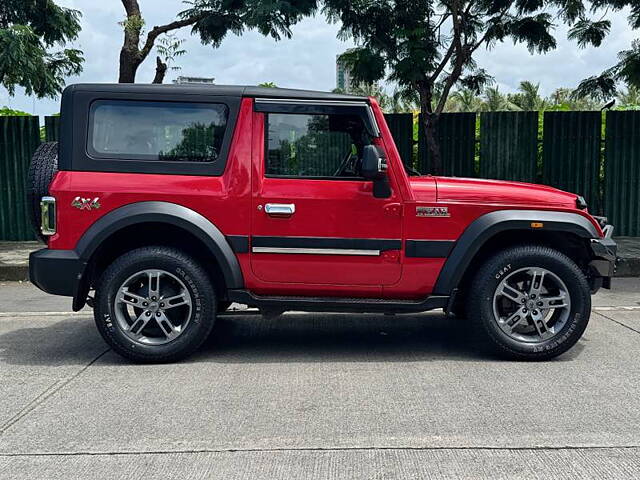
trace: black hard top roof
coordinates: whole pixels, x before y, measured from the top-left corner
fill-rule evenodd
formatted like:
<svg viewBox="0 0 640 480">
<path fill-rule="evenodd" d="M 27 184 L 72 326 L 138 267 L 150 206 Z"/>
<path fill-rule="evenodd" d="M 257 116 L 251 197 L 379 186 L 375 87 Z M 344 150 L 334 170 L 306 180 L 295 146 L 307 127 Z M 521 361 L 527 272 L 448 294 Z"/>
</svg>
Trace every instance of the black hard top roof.
<svg viewBox="0 0 640 480">
<path fill-rule="evenodd" d="M 279 98 L 309 100 L 325 100 L 342 101 L 367 100 L 367 97 L 317 91 L 249 86 L 211 85 L 177 84 L 78 84 L 70 85 L 67 89 L 71 91 L 104 92 L 157 93 L 168 93 L 202 95 L 211 95 L 266 98 Z"/>
</svg>

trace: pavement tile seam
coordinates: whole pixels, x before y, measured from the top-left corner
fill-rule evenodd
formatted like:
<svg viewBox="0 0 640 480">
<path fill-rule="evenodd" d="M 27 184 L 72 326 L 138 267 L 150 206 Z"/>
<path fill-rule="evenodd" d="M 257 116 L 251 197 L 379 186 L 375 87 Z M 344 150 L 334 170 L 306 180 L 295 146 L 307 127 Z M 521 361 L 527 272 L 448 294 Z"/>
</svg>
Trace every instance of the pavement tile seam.
<svg viewBox="0 0 640 480">
<path fill-rule="evenodd" d="M 640 334 L 640 330 L 637 330 L 632 327 L 631 327 L 608 316 L 600 312 L 596 312 L 597 314 L 606 319 L 638 334 Z"/>
<path fill-rule="evenodd" d="M 640 450 L 640 444 L 627 445 L 549 446 L 506 447 L 494 446 L 436 446 L 432 447 L 410 446 L 382 446 L 320 447 L 246 448 L 198 449 L 154 450 L 102 451 L 80 451 L 0 453 L 0 458 L 27 457 L 42 457 L 85 456 L 97 457 L 108 456 L 134 456 L 141 455 L 194 454 L 217 453 L 268 453 L 291 452 L 334 452 L 357 451 L 487 451 L 520 452 L 571 451 L 596 451 L 619 450 Z"/>
<path fill-rule="evenodd" d="M 0 427 L 0 436 L 7 432 L 11 427 L 17 423 L 63 388 L 77 378 L 104 355 L 112 349 L 107 348 L 79 370 L 65 379 L 56 381 L 49 387 L 31 401 L 23 408 Z"/>
</svg>

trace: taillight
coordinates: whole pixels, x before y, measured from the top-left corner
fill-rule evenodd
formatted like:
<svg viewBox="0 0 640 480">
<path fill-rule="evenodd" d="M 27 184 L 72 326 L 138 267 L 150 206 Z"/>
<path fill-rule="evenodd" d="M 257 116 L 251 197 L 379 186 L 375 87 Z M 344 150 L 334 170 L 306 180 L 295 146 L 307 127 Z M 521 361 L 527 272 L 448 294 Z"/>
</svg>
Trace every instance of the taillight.
<svg viewBox="0 0 640 480">
<path fill-rule="evenodd" d="M 41 231 L 43 235 L 48 236 L 54 235 L 56 232 L 56 199 L 50 196 L 46 196 L 41 199 L 40 203 L 41 211 Z"/>
</svg>

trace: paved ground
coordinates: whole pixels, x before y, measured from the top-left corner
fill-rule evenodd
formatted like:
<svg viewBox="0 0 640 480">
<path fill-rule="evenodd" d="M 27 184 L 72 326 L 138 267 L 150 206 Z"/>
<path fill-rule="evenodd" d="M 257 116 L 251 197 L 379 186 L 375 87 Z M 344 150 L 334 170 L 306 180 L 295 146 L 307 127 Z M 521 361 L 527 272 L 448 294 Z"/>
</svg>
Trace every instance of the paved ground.
<svg viewBox="0 0 640 480">
<path fill-rule="evenodd" d="M 0 479 L 45 479 L 218 478 L 230 479 L 363 478 L 488 478 L 493 479 L 640 478 L 640 279 L 617 279 L 614 292 L 597 295 L 591 324 L 577 347 L 555 361 L 540 363 L 505 362 L 482 354 L 461 320 L 448 320 L 437 314 L 403 316 L 286 314 L 279 320 L 267 321 L 248 311 L 221 317 L 213 337 L 197 356 L 181 364 L 149 366 L 131 365 L 109 351 L 96 332 L 89 311 L 69 315 L 69 300 L 43 296 L 27 283 L 0 283 Z"/>
</svg>

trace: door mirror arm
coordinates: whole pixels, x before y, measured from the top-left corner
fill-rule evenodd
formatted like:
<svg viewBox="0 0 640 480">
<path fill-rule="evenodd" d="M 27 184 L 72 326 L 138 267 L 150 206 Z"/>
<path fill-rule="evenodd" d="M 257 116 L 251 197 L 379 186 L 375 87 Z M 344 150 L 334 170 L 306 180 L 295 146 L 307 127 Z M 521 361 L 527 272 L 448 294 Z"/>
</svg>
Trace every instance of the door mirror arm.
<svg viewBox="0 0 640 480">
<path fill-rule="evenodd" d="M 389 198 L 391 195 L 391 190 L 387 176 L 388 166 L 387 160 L 382 151 L 376 145 L 368 145 L 364 147 L 363 158 L 361 169 L 361 174 L 365 179 L 373 181 L 373 194 L 375 198 Z"/>
</svg>

